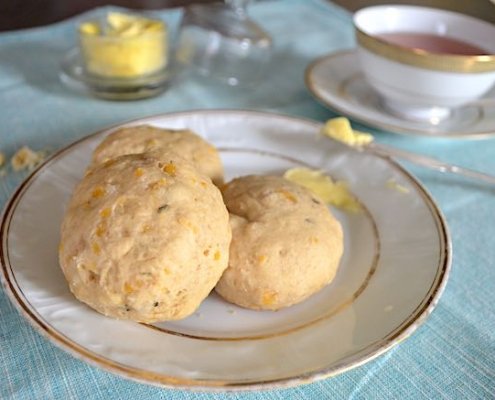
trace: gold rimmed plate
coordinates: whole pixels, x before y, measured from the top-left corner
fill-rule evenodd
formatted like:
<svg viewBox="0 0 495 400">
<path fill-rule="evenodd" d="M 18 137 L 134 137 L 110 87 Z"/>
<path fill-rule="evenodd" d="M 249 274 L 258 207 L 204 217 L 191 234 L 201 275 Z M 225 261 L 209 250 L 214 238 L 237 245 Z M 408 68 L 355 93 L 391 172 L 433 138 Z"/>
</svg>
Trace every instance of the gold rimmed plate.
<svg viewBox="0 0 495 400">
<path fill-rule="evenodd" d="M 162 127 L 192 129 L 217 146 L 221 153 L 228 179 L 245 174 L 282 174 L 288 167 L 303 166 L 322 169 L 336 179 L 345 180 L 364 208 L 361 213 L 348 213 L 336 209 L 332 210 L 343 225 L 345 237 L 345 251 L 335 282 L 301 304 L 276 312 L 250 311 L 231 305 L 212 293 L 192 316 L 184 320 L 148 325 L 110 319 L 99 314 L 76 300 L 69 291 L 57 261 L 59 229 L 65 206 L 74 186 L 81 177 L 95 147 L 114 127 L 89 136 L 56 153 L 33 173 L 16 191 L 4 210 L 0 232 L 0 256 L 2 283 L 11 300 L 31 324 L 49 340 L 76 357 L 113 373 L 142 382 L 161 386 L 215 390 L 264 389 L 297 385 L 332 376 L 362 364 L 378 356 L 410 335 L 433 310 L 446 284 L 451 262 L 451 244 L 445 220 L 432 198 L 418 181 L 397 164 L 385 158 L 355 151 L 318 135 L 320 125 L 315 122 L 276 114 L 242 111 L 209 110 L 166 114 L 130 122 L 123 125 L 150 124 Z M 391 179 L 408 189 L 408 193 L 394 189 L 388 183 Z"/>
<path fill-rule="evenodd" d="M 315 97 L 324 105 L 356 120 L 377 128 L 392 132 L 417 136 L 465 139 L 480 139 L 495 136 L 495 87 L 481 99 L 450 111 L 449 118 L 433 123 L 426 121 L 416 121 L 404 118 L 390 112 L 384 104 L 379 96 L 366 81 L 360 69 L 358 57 L 355 50 L 346 50 L 333 53 L 315 60 L 307 67 L 305 75 L 306 86 Z"/>
</svg>

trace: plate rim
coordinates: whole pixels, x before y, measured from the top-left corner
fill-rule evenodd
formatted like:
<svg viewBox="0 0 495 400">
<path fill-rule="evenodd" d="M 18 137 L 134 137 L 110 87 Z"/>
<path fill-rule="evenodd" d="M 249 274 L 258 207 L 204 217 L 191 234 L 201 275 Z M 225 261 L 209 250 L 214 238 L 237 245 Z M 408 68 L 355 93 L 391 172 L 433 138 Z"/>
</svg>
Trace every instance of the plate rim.
<svg viewBox="0 0 495 400">
<path fill-rule="evenodd" d="M 352 55 L 357 55 L 357 48 L 344 49 L 329 53 L 317 58 L 308 64 L 305 70 L 304 75 L 305 86 L 315 99 L 326 108 L 348 116 L 353 119 L 361 123 L 368 125 L 377 129 L 383 129 L 389 132 L 407 136 L 419 137 L 435 139 L 477 140 L 488 139 L 495 136 L 495 127 L 488 131 L 466 133 L 466 130 L 449 132 L 428 132 L 422 129 L 410 128 L 404 128 L 397 124 L 392 124 L 381 122 L 374 118 L 368 118 L 362 115 L 362 113 L 353 111 L 352 108 L 348 109 L 340 105 L 336 102 L 324 98 L 314 82 L 314 69 L 332 59 Z"/>
<path fill-rule="evenodd" d="M 380 338 L 385 342 L 369 352 L 350 361 L 289 377 L 266 380 L 233 382 L 220 380 L 201 380 L 173 377 L 127 366 L 86 349 L 77 343 L 66 337 L 37 315 L 36 311 L 25 298 L 20 288 L 10 280 L 9 273 L 13 273 L 6 251 L 8 238 L 8 230 L 17 205 L 38 174 L 52 162 L 74 147 L 102 133 L 124 125 L 149 122 L 158 118 L 205 114 L 224 114 L 251 115 L 267 118 L 280 118 L 314 125 L 317 129 L 322 123 L 311 119 L 280 113 L 240 109 L 198 109 L 193 110 L 163 113 L 129 120 L 111 125 L 84 136 L 61 148 L 46 159 L 29 174 L 19 185 L 7 201 L 0 217 L 0 280 L 5 293 L 18 312 L 30 323 L 33 328 L 51 343 L 78 359 L 111 373 L 138 382 L 171 389 L 183 389 L 197 391 L 238 391 L 269 390 L 292 387 L 310 383 L 337 375 L 364 364 L 378 357 L 407 338 L 423 324 L 436 307 L 448 281 L 452 264 L 452 242 L 446 219 L 432 196 L 416 177 L 395 161 L 387 157 L 374 155 L 385 160 L 402 173 L 417 187 L 423 200 L 432 214 L 439 235 L 441 254 L 435 277 L 428 292 L 416 309 L 394 330 L 391 338 Z"/>
</svg>

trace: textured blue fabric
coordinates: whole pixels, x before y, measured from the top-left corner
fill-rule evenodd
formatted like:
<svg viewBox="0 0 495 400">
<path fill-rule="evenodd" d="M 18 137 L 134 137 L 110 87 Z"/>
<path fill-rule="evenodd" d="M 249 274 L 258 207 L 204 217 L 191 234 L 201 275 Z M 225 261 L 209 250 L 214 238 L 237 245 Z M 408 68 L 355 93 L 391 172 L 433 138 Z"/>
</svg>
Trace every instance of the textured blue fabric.
<svg viewBox="0 0 495 400">
<path fill-rule="evenodd" d="M 90 366 L 58 349 L 34 331 L 12 306 L 4 293 L 0 290 L 0 399 L 209 399 L 213 398 L 238 399 L 482 399 L 495 398 L 495 232 L 495 188 L 408 165 L 432 193 L 445 215 L 451 228 L 454 252 L 453 267 L 450 281 L 437 309 L 426 323 L 410 338 L 376 360 L 339 376 L 305 386 L 286 390 L 247 393 L 213 394 L 161 389 L 132 382 Z M 0 150 L 10 157 L 23 144 L 35 149 L 55 150 L 91 132 L 113 123 L 163 112 L 203 108 L 246 108 L 278 111 L 323 121 L 336 115 L 317 103 L 303 85 L 304 68 L 316 57 L 340 49 L 353 47 L 354 43 L 350 14 L 323 0 L 285 0 L 260 2 L 252 6 L 251 13 L 270 33 L 275 41 L 277 63 L 265 84 L 250 90 L 215 90 L 190 81 L 175 85 L 161 97 L 135 102 L 111 102 L 94 99 L 71 91 L 60 83 L 57 76 L 60 58 L 75 42 L 76 19 L 46 27 L 0 34 Z M 401 136 L 357 125 L 359 129 L 372 131 L 380 141 L 495 174 L 495 139 L 480 141 L 452 141 Z M 0 207 L 4 204 L 26 174 L 10 172 L 0 179 Z M 180 9 L 158 13 L 175 29 L 180 17 Z"/>
</svg>

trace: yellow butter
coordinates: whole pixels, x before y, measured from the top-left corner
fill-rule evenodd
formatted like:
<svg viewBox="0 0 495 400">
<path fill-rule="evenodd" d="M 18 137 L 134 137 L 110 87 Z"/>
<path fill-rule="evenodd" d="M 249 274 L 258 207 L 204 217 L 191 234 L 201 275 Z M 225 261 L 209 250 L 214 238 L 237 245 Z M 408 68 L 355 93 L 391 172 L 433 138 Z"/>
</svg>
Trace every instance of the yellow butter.
<svg viewBox="0 0 495 400">
<path fill-rule="evenodd" d="M 352 129 L 350 122 L 347 118 L 343 117 L 339 117 L 328 120 L 322 128 L 321 133 L 332 138 L 336 140 L 344 143 L 350 146 L 357 147 L 365 146 L 373 141 L 373 135 L 366 133 L 357 131 Z"/>
<path fill-rule="evenodd" d="M 79 28 L 81 51 L 87 71 L 93 74 L 106 77 L 121 78 L 134 78 L 153 73 L 165 67 L 167 63 L 167 32 L 166 25 L 161 21 L 120 13 L 110 13 L 101 21 L 90 21 L 82 24 Z"/>
<path fill-rule="evenodd" d="M 409 188 L 406 187 L 398 183 L 393 179 L 391 177 L 386 183 L 387 188 L 395 190 L 401 193 L 402 193 L 406 194 L 410 192 Z"/>
<path fill-rule="evenodd" d="M 334 181 L 322 171 L 309 169 L 310 168 L 295 168 L 285 171 L 284 178 L 305 187 L 326 203 L 351 212 L 357 212 L 362 211 L 362 206 L 353 195 L 349 191 L 347 183 L 343 181 Z"/>
</svg>

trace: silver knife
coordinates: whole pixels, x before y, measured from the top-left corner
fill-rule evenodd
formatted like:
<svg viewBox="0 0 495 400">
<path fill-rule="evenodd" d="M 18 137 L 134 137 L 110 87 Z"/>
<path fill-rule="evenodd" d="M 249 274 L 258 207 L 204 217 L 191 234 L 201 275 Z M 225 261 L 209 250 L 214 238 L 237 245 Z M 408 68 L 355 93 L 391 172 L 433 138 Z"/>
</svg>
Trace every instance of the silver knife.
<svg viewBox="0 0 495 400">
<path fill-rule="evenodd" d="M 412 163 L 443 172 L 447 172 L 461 175 L 469 178 L 483 181 L 495 185 L 495 176 L 455 165 L 440 161 L 434 158 L 400 149 L 391 147 L 374 142 L 362 147 L 362 149 L 366 149 L 385 157 L 397 159 L 402 159 Z"/>
</svg>

